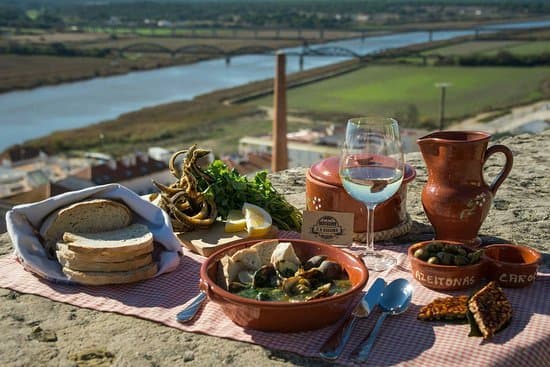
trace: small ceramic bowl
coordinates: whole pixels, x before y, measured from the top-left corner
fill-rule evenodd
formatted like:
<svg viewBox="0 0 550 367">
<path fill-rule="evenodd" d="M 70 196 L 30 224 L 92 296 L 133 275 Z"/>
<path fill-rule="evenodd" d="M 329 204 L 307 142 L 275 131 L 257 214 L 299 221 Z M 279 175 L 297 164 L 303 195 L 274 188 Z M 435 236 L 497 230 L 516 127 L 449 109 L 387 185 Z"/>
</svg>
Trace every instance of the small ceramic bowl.
<svg viewBox="0 0 550 367">
<path fill-rule="evenodd" d="M 326 255 L 329 259 L 339 263 L 346 271 L 352 284 L 352 288 L 345 292 L 324 298 L 316 299 L 305 302 L 292 302 L 262 301 L 241 297 L 227 291 L 216 283 L 219 260 L 226 255 L 231 255 L 237 251 L 251 246 L 262 240 L 251 240 L 239 243 L 222 249 L 214 253 L 202 264 L 200 288 L 206 292 L 210 300 L 220 305 L 224 313 L 235 323 L 245 328 L 267 331 L 292 332 L 317 329 L 331 324 L 343 318 L 354 302 L 358 300 L 360 294 L 368 279 L 368 271 L 360 258 L 345 251 L 327 244 L 311 241 L 292 239 L 279 239 L 279 242 L 291 242 L 296 253 L 302 262 L 316 255 Z"/>
<path fill-rule="evenodd" d="M 487 261 L 487 270 L 486 274 L 489 279 L 497 281 L 503 287 L 516 288 L 528 286 L 533 283 L 536 277 L 538 268 L 541 258 L 541 254 L 532 248 L 524 246 L 511 244 L 496 244 L 485 247 L 484 253 L 484 257 Z"/>
<path fill-rule="evenodd" d="M 466 249 L 474 251 L 471 247 L 466 246 L 460 242 L 436 240 L 416 243 L 409 247 L 408 251 L 408 255 L 411 266 L 412 273 L 415 279 L 425 287 L 436 290 L 455 290 L 466 289 L 475 285 L 480 281 L 484 274 L 485 261 L 482 257 L 478 263 L 470 265 L 442 265 L 429 263 L 414 256 L 415 251 L 434 243 L 440 243 L 446 245 L 450 245 L 461 246 Z"/>
</svg>

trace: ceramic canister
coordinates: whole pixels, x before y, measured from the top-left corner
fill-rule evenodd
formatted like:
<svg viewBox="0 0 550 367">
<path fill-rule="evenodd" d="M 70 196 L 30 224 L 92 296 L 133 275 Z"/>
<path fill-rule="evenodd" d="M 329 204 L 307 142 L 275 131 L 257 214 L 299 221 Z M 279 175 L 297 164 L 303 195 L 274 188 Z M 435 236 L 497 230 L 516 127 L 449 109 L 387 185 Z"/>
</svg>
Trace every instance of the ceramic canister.
<svg viewBox="0 0 550 367">
<path fill-rule="evenodd" d="M 366 207 L 360 202 L 352 198 L 343 188 L 339 174 L 339 157 L 330 157 L 311 166 L 306 175 L 306 204 L 307 210 L 314 211 L 323 211 L 350 212 L 354 213 L 354 233 L 362 233 L 367 231 Z M 380 204 L 375 208 L 374 223 L 374 228 L 375 232 L 387 230 L 395 227 L 406 220 L 407 213 L 406 208 L 406 185 L 416 177 L 416 170 L 411 166 L 406 164 L 403 182 L 399 190 L 389 199 L 385 202 Z"/>
</svg>

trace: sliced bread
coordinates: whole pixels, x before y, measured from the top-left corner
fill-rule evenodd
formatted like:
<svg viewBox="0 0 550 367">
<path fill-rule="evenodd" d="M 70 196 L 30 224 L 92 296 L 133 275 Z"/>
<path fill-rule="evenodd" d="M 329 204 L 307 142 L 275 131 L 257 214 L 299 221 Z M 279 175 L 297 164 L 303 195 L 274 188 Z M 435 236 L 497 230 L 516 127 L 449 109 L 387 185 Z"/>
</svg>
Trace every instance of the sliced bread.
<svg viewBox="0 0 550 367">
<path fill-rule="evenodd" d="M 68 249 L 82 254 L 95 253 L 104 253 L 108 252 L 117 253 L 133 253 L 143 247 L 148 247 L 153 241 L 153 236 L 148 227 L 142 224 L 135 223 L 126 227 L 109 231 L 90 233 L 79 233 L 65 232 L 63 236 L 63 242 L 67 244 Z"/>
<path fill-rule="evenodd" d="M 44 245 L 49 254 L 53 256 L 54 245 L 62 237 L 65 232 L 97 232 L 108 231 L 128 226 L 133 221 L 133 215 L 131 210 L 125 205 L 116 201 L 105 199 L 94 199 L 80 202 L 58 209 L 47 216 L 43 222 L 40 229 L 40 235 L 44 241 Z"/>
<path fill-rule="evenodd" d="M 154 244 L 151 242 L 146 246 L 139 248 L 132 252 L 122 252 L 112 251 L 112 249 L 97 249 L 96 251 L 88 253 L 77 252 L 69 249 L 67 243 L 57 243 L 57 249 L 56 253 L 57 257 L 61 262 L 61 258 L 67 261 L 92 262 L 104 262 L 106 263 L 130 261 L 135 258 L 141 255 L 147 254 L 152 252 L 154 248 Z"/>
<path fill-rule="evenodd" d="M 111 272 L 85 272 L 63 267 L 63 271 L 70 280 L 86 285 L 98 285 L 117 284 L 130 283 L 151 278 L 158 272 L 158 266 L 156 262 L 152 262 L 152 263 L 134 270 L 129 271 Z"/>
<path fill-rule="evenodd" d="M 132 259 L 121 262 L 108 262 L 88 261 L 76 259 L 69 260 L 62 255 L 58 255 L 58 259 L 62 267 L 69 268 L 73 270 L 82 271 L 114 272 L 115 271 L 128 271 L 137 269 L 149 264 L 153 261 L 153 256 L 150 253 L 138 256 Z"/>
</svg>

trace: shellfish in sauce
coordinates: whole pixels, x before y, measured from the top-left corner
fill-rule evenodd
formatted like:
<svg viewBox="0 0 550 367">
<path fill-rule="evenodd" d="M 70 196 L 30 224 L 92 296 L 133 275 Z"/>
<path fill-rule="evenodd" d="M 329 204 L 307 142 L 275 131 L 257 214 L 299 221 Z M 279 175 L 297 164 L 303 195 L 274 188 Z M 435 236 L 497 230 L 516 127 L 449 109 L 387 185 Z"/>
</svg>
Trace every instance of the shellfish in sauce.
<svg viewBox="0 0 550 367">
<path fill-rule="evenodd" d="M 271 247 L 271 257 L 265 255 L 266 248 L 261 247 L 261 242 L 252 247 L 262 252 L 263 258 L 270 260 L 256 269 L 250 269 L 250 265 L 242 256 L 244 252 L 250 253 L 251 248 L 235 253 L 232 258 L 238 261 L 230 260 L 221 261 L 221 267 L 218 271 L 222 271 L 225 277 L 220 285 L 224 286 L 229 291 L 243 297 L 264 301 L 275 301 L 298 302 L 307 301 L 323 297 L 327 297 L 344 292 L 351 288 L 351 283 L 346 272 L 340 264 L 327 258 L 323 255 L 317 255 L 302 262 L 296 255 L 291 243 L 280 243 L 275 246 L 272 242 L 266 245 Z M 231 264 L 231 268 L 226 265 Z"/>
</svg>

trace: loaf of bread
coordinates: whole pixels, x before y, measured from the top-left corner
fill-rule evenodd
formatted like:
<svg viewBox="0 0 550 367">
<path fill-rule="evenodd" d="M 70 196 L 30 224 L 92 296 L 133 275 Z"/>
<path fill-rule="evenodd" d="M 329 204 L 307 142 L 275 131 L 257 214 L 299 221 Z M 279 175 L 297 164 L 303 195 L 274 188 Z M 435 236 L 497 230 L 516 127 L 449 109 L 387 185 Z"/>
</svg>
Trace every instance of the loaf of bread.
<svg viewBox="0 0 550 367">
<path fill-rule="evenodd" d="M 84 254 L 94 254 L 101 253 L 106 254 L 113 253 L 117 254 L 126 253 L 134 253 L 144 247 L 150 247 L 153 241 L 153 236 L 148 227 L 142 224 L 135 223 L 126 227 L 109 231 L 86 233 L 79 233 L 65 232 L 63 236 L 63 241 L 69 250 Z"/>
<path fill-rule="evenodd" d="M 134 270 L 126 271 L 104 272 L 85 272 L 63 267 L 64 274 L 71 280 L 86 285 L 98 285 L 117 284 L 130 283 L 151 278 L 158 272 L 158 266 L 156 262 L 152 262 L 152 263 Z"/>
<path fill-rule="evenodd" d="M 130 259 L 117 262 L 104 262 L 92 260 L 83 260 L 78 257 L 69 259 L 58 251 L 58 259 L 62 267 L 74 270 L 88 272 L 86 271 L 99 272 L 105 272 L 128 271 L 137 269 L 149 264 L 154 260 L 150 252 Z"/>
<path fill-rule="evenodd" d="M 87 233 L 108 231 L 126 227 L 132 222 L 133 218 L 132 211 L 125 205 L 116 201 L 105 199 L 92 199 L 67 206 L 59 209 L 49 214 L 43 222 L 40 229 L 40 234 L 44 242 L 43 243 L 49 256 L 54 256 L 55 245 L 62 237 L 65 232 Z"/>
<path fill-rule="evenodd" d="M 145 247 L 139 249 L 132 253 L 121 253 L 114 251 L 107 250 L 97 251 L 93 253 L 80 253 L 69 249 L 66 243 L 61 242 L 57 244 L 57 249 L 56 253 L 58 260 L 65 259 L 63 260 L 69 261 L 92 262 L 92 261 L 109 263 L 114 262 L 120 262 L 129 261 L 139 256 L 150 253 L 154 250 L 154 244 L 152 243 Z"/>
</svg>

